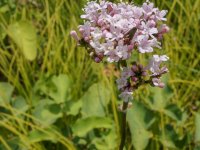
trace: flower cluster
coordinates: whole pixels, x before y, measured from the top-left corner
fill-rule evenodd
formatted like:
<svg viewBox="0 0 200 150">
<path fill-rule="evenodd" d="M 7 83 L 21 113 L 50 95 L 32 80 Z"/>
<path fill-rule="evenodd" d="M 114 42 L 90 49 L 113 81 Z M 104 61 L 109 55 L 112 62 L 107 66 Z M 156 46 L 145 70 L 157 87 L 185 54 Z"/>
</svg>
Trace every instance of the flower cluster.
<svg viewBox="0 0 200 150">
<path fill-rule="evenodd" d="M 79 43 L 85 45 L 91 57 L 97 62 L 101 62 L 104 57 L 106 57 L 108 62 L 117 62 L 121 60 L 125 60 L 129 58 L 133 50 L 137 50 L 141 53 L 145 53 L 152 52 L 154 47 L 161 48 L 160 45 L 161 45 L 159 41 L 162 39 L 163 34 L 169 31 L 169 27 L 161 22 L 166 21 L 165 14 L 166 16 L 167 11 L 165 10 L 160 11 L 159 9 L 154 7 L 153 3 L 146 2 L 140 7 L 131 4 L 125 3 L 121 3 L 115 4 L 111 2 L 103 1 L 99 3 L 92 1 L 93 2 L 88 2 L 84 9 L 84 14 L 80 17 L 84 19 L 84 24 L 79 26 L 79 31 L 81 35 L 79 38 L 76 32 L 72 30 L 71 34 Z"/>
<path fill-rule="evenodd" d="M 160 55 L 162 56 L 157 55 L 153 55 L 153 57 L 149 62 L 148 66 L 144 67 L 140 64 L 135 63 L 130 67 L 124 67 L 121 74 L 121 77 L 117 80 L 118 88 L 121 91 L 120 98 L 127 102 L 128 101 L 132 98 L 133 91 L 137 89 L 140 86 L 144 84 L 148 84 L 162 88 L 164 87 L 164 83 L 160 80 L 160 77 L 164 74 L 168 72 L 168 68 L 167 70 L 166 66 L 161 66 L 161 63 L 168 60 L 169 58 L 165 55 Z"/>
<path fill-rule="evenodd" d="M 132 97 L 133 91 L 137 89 L 143 82 L 147 74 L 146 70 L 143 66 L 138 64 L 135 61 L 131 67 L 123 67 L 123 69 L 121 75 L 121 79 L 120 77 L 117 81 L 118 88 L 121 92 L 122 93 L 118 96 L 121 98 L 125 101 L 128 102 Z"/>
<path fill-rule="evenodd" d="M 134 50 L 140 53 L 149 53 L 154 51 L 154 48 L 161 48 L 161 42 L 163 35 L 169 31 L 169 27 L 165 24 L 162 23 L 167 20 L 165 17 L 168 11 L 164 10 L 160 10 L 154 7 L 154 4 L 149 2 L 149 0 L 143 3 L 141 7 L 131 4 L 122 2 L 117 4 L 103 0 L 99 4 L 95 1 L 88 2 L 84 9 L 83 8 L 84 14 L 80 17 L 84 19 L 84 24 L 79 26 L 79 37 L 76 31 L 71 31 L 71 36 L 81 45 L 85 46 L 87 51 L 94 61 L 98 63 L 102 61 L 105 57 L 108 62 L 118 62 L 119 64 L 123 61 L 126 61 L 131 55 Z M 149 63 L 146 67 L 138 63 L 134 62 L 131 67 L 123 67 L 121 77 L 117 80 L 118 88 L 121 92 L 120 97 L 127 103 L 132 97 L 133 91 L 143 84 L 148 84 L 162 88 L 164 87 L 164 83 L 160 79 L 162 75 L 168 72 L 167 66 L 161 66 L 161 63 L 167 61 L 169 58 L 165 55 L 160 56 L 158 55 L 153 55 L 153 56 Z"/>
</svg>

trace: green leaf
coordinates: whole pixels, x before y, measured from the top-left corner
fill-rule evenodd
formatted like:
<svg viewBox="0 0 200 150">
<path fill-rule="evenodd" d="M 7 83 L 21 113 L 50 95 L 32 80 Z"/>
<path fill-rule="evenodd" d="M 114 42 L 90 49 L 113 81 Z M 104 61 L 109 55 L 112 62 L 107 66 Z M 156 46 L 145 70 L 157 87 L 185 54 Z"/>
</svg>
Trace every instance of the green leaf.
<svg viewBox="0 0 200 150">
<path fill-rule="evenodd" d="M 149 105 L 151 109 L 156 111 L 163 112 L 165 107 L 168 105 L 170 99 L 173 95 L 173 91 L 172 90 L 168 84 L 165 84 L 167 85 L 163 88 L 162 89 L 157 87 L 149 87 L 151 94 L 148 100 L 145 101 L 149 104 Z M 162 77 L 162 81 L 165 83 L 167 83 L 168 79 L 169 79 L 169 75 L 164 75 L 166 76 Z"/>
<path fill-rule="evenodd" d="M 133 106 L 132 108 L 128 110 L 127 115 L 127 119 L 130 129 L 131 133 L 132 143 L 134 147 L 136 150 L 140 150 L 145 149 L 148 144 L 149 140 L 153 135 L 149 130 L 148 132 L 148 130 L 155 120 L 153 113 L 145 107 L 144 106 L 143 104 L 136 101 L 134 101 Z"/>
<path fill-rule="evenodd" d="M 25 100 L 22 96 L 16 96 L 18 97 L 14 97 L 12 100 L 12 106 L 20 111 L 24 112 L 28 110 L 29 106 L 27 104 Z"/>
<path fill-rule="evenodd" d="M 174 126 L 172 126 L 168 124 L 167 124 L 164 129 L 164 133 L 160 133 L 160 137 L 159 139 L 164 146 L 170 148 L 177 149 L 176 144 L 176 143 L 178 140 L 178 136 L 175 131 L 173 127 Z"/>
<path fill-rule="evenodd" d="M 195 116 L 195 142 L 200 142 L 200 114 L 198 113 L 196 113 Z"/>
<path fill-rule="evenodd" d="M 104 86 L 103 83 L 95 83 L 97 84 L 93 84 L 81 99 L 82 99 L 83 103 L 82 112 L 83 117 L 94 116 L 105 116 L 105 109 L 107 105 L 110 100 L 111 97 L 110 94 L 111 93 L 108 87 Z"/>
<path fill-rule="evenodd" d="M 51 141 L 55 143 L 57 140 L 56 141 L 57 137 L 56 136 L 52 134 L 48 134 L 47 132 L 43 132 L 38 130 L 34 130 L 30 132 L 29 131 L 28 138 L 30 141 L 30 142 L 34 143 L 44 141 Z"/>
<path fill-rule="evenodd" d="M 162 111 L 166 105 L 166 101 L 167 102 L 165 98 L 164 98 L 162 93 L 162 89 L 157 88 L 153 87 L 155 88 L 151 90 L 153 93 L 153 95 L 154 96 L 150 97 L 150 103 L 151 101 L 150 105 L 153 110 Z"/>
<path fill-rule="evenodd" d="M 52 88 L 52 84 L 51 82 L 52 76 L 48 75 L 49 74 L 44 74 L 44 76 L 43 74 L 35 84 L 33 90 L 36 95 L 45 95 L 43 94 L 48 95 L 50 92 L 50 88 Z"/>
<path fill-rule="evenodd" d="M 165 107 L 166 107 L 169 102 L 169 101 L 172 96 L 172 92 L 168 89 L 170 88 L 166 86 L 165 88 L 161 89 L 157 87 L 150 87 L 150 89 L 151 93 L 150 98 L 147 102 L 153 111 L 154 110 L 159 111 L 159 112 L 163 111 Z"/>
<path fill-rule="evenodd" d="M 59 104 L 50 104 L 49 106 L 48 104 L 48 109 L 51 113 L 56 114 L 62 113 L 61 112 L 61 105 Z"/>
<path fill-rule="evenodd" d="M 0 7 L 0 14 L 1 14 L 5 13 L 9 11 L 9 6 L 7 5 L 3 5 L 5 6 Z"/>
<path fill-rule="evenodd" d="M 133 122 L 131 121 L 137 122 L 141 126 L 147 129 L 151 127 L 151 126 L 154 122 L 155 120 L 154 113 L 146 107 L 145 106 L 143 103 L 139 102 L 136 101 L 136 99 L 133 103 L 133 108 L 132 106 L 129 110 L 128 108 L 127 115 L 127 121 L 129 122 Z"/>
<path fill-rule="evenodd" d="M 92 144 L 94 144 L 96 148 L 96 149 L 101 150 L 115 150 L 118 145 L 118 138 L 115 128 L 115 126 L 113 126 L 111 130 L 107 133 L 99 138 L 97 137 L 96 136 L 93 140 L 92 138 Z"/>
<path fill-rule="evenodd" d="M 0 82 L 0 105 L 4 104 L 5 103 L 9 103 L 11 99 L 11 98 L 14 88 L 12 85 L 6 82 Z"/>
<path fill-rule="evenodd" d="M 35 107 L 33 111 L 33 116 L 40 120 L 40 123 L 44 125 L 45 126 L 47 126 L 53 124 L 58 118 L 62 117 L 62 113 L 60 112 L 55 113 L 55 112 L 52 111 L 51 107 L 54 103 L 53 101 L 46 99 L 42 99 L 44 100 L 40 100 L 40 101 Z"/>
<path fill-rule="evenodd" d="M 172 104 L 168 105 L 165 109 L 165 111 L 164 111 L 166 115 L 167 115 L 173 119 L 178 121 L 181 120 L 182 116 L 182 112 L 181 111 L 176 104 Z"/>
<path fill-rule="evenodd" d="M 8 33 L 9 35 L 17 45 L 22 51 L 26 59 L 31 60 L 31 61 L 35 59 L 37 54 L 37 40 L 36 31 L 34 27 L 30 22 L 26 21 L 22 21 L 11 24 L 8 28 Z"/>
<path fill-rule="evenodd" d="M 5 29 L 4 31 L 0 25 L 0 38 L 1 42 L 6 36 L 6 34 Z"/>
<path fill-rule="evenodd" d="M 67 94 L 69 91 L 72 83 L 70 79 L 67 75 L 63 74 L 61 74 L 57 76 L 53 76 L 52 81 L 55 86 L 56 86 L 56 91 L 54 92 L 52 91 L 48 94 L 58 103 L 62 103 L 66 101 L 66 98 Z"/>
<path fill-rule="evenodd" d="M 17 136 L 13 136 L 12 139 L 6 140 L 5 138 L 4 141 L 5 139 L 7 143 L 11 149 L 12 150 L 18 149 L 23 150 L 25 149 L 22 147 L 23 144 Z M 4 144 L 3 146 L 1 141 L 0 144 L 0 150 L 7 150 L 4 146 Z M 7 136 L 2 136 L 1 134 L 2 138 L 6 137 Z"/>
<path fill-rule="evenodd" d="M 73 116 L 77 115 L 82 107 L 83 103 L 82 105 L 83 101 L 81 100 L 76 101 L 74 100 L 70 100 L 72 101 L 67 101 L 65 104 L 65 108 L 64 106 L 63 111 L 67 113 L 67 115 L 73 115 Z"/>
<path fill-rule="evenodd" d="M 87 133 L 95 128 L 112 128 L 113 121 L 109 118 L 101 117 L 90 117 L 83 119 L 79 120 L 72 126 L 72 130 L 74 135 L 82 137 L 86 135 Z"/>
</svg>

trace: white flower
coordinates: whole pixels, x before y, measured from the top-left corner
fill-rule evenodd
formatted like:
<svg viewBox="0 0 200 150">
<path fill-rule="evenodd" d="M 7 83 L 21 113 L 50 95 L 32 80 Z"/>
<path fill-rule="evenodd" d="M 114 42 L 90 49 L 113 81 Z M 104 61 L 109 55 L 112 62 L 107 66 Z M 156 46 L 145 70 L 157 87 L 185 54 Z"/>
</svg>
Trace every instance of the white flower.
<svg viewBox="0 0 200 150">
<path fill-rule="evenodd" d="M 96 53 L 98 54 L 102 52 L 103 52 L 104 48 L 102 44 L 99 43 L 99 41 L 92 41 L 91 39 L 90 44 L 93 48 L 94 48 Z"/>
<path fill-rule="evenodd" d="M 143 3 L 142 7 L 143 9 L 144 15 L 147 16 L 151 15 L 155 8 L 154 9 L 154 4 L 152 3 L 147 4 L 149 3 Z"/>
<path fill-rule="evenodd" d="M 101 30 L 99 28 L 95 28 L 94 31 L 91 32 L 91 34 L 93 38 L 94 41 L 100 40 L 102 38 L 102 34 L 103 34 Z"/>
<path fill-rule="evenodd" d="M 139 19 L 143 14 L 143 9 L 139 7 L 133 7 L 132 12 L 133 10 L 133 15 L 135 19 Z"/>
<path fill-rule="evenodd" d="M 153 55 L 152 59 L 150 61 L 148 67 L 147 65 L 147 69 L 148 69 L 153 73 L 152 76 L 153 76 L 157 75 L 162 74 L 166 71 L 167 73 L 168 69 L 166 67 L 162 67 L 160 70 L 160 64 L 164 61 L 166 61 L 170 58 L 165 55 L 160 56 L 158 55 Z"/>
<path fill-rule="evenodd" d="M 126 78 L 127 80 L 130 76 L 134 76 L 134 74 L 132 70 L 130 69 L 132 68 L 127 67 L 123 67 L 123 70 L 121 74 L 122 74 L 122 78 Z"/>
<path fill-rule="evenodd" d="M 118 57 L 115 50 L 111 50 L 113 51 L 107 51 L 103 53 L 107 56 L 107 61 L 111 63 L 114 62 L 118 62 L 120 60 L 119 55 Z"/>
<path fill-rule="evenodd" d="M 152 81 L 155 87 L 156 86 L 162 88 L 166 85 L 159 79 L 161 78 L 152 78 Z"/>
<path fill-rule="evenodd" d="M 164 17 L 164 15 L 165 17 L 168 11 L 167 10 L 163 10 L 161 11 L 157 10 L 155 14 L 156 19 L 159 20 L 163 21 L 167 21 L 166 17 L 165 19 Z"/>
<path fill-rule="evenodd" d="M 86 14 L 81 15 L 81 18 L 90 20 L 92 22 L 96 22 L 98 17 L 98 11 L 102 9 L 101 8 L 99 4 L 94 1 L 90 1 L 92 2 L 88 2 L 84 9 L 83 9 L 85 13 Z"/>
<path fill-rule="evenodd" d="M 142 33 L 145 35 L 148 35 L 152 37 L 152 38 L 156 38 L 152 35 L 154 34 L 157 34 L 158 33 L 158 29 L 154 27 L 151 28 L 150 26 L 150 22 L 149 21 L 146 25 L 143 21 L 141 24 L 143 24 L 141 26 L 143 30 L 142 29 Z"/>
<path fill-rule="evenodd" d="M 138 47 L 139 52 L 144 53 L 149 52 L 153 52 L 153 48 L 152 47 L 153 45 L 152 40 L 149 40 L 149 36 L 147 35 L 141 35 L 137 37 Z"/>
<path fill-rule="evenodd" d="M 133 99 L 132 95 L 133 93 L 134 92 L 124 91 L 118 96 L 122 99 L 123 99 L 124 102 L 127 102 Z"/>
<path fill-rule="evenodd" d="M 118 44 L 118 46 L 116 48 L 116 52 L 117 56 L 118 56 L 124 60 L 128 58 L 129 57 L 128 50 L 128 46 L 126 45 L 124 45 L 123 41 L 119 41 Z"/>
<path fill-rule="evenodd" d="M 88 21 L 84 23 L 84 25 L 79 26 L 79 31 L 81 32 L 82 36 L 82 37 L 86 38 L 84 37 L 89 37 L 90 35 L 90 33 L 91 23 Z"/>
<path fill-rule="evenodd" d="M 121 89 L 125 87 L 126 85 L 127 87 L 127 79 L 122 77 L 123 78 L 120 78 L 116 80 L 118 87 L 118 89 Z"/>
</svg>

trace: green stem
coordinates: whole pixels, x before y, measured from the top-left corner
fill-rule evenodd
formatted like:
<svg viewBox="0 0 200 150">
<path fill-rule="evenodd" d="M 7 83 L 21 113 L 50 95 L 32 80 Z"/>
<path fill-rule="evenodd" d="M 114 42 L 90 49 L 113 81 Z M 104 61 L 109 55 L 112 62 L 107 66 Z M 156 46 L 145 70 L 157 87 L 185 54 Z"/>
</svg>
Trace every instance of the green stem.
<svg viewBox="0 0 200 150">
<path fill-rule="evenodd" d="M 124 144 L 125 146 L 126 134 L 126 111 L 128 106 L 128 102 L 123 102 L 122 111 L 122 117 L 121 132 L 121 141 L 120 145 L 119 150 L 123 150 Z M 120 66 L 125 67 L 127 67 L 127 62 L 125 60 L 121 60 L 123 61 L 120 61 L 118 65 L 119 69 L 120 69 Z"/>
<path fill-rule="evenodd" d="M 165 141 L 165 133 L 164 120 L 163 112 L 161 110 L 160 114 L 161 112 L 160 116 L 161 114 L 161 127 L 162 129 L 161 128 L 162 132 L 162 137 Z M 165 145 L 163 145 L 164 148 L 162 149 L 166 150 L 167 148 L 166 149 Z"/>
<path fill-rule="evenodd" d="M 122 113 L 123 111 L 122 115 L 122 119 L 121 132 L 121 141 L 119 150 L 123 150 L 124 144 L 125 146 L 126 134 L 126 111 L 128 106 L 128 102 L 123 102 Z"/>
</svg>

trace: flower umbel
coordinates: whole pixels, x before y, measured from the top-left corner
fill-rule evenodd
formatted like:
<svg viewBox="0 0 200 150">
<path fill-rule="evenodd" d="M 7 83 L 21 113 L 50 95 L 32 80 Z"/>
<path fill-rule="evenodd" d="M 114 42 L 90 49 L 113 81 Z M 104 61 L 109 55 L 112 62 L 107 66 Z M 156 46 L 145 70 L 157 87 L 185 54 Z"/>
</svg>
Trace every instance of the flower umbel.
<svg viewBox="0 0 200 150">
<path fill-rule="evenodd" d="M 153 55 L 153 57 L 149 62 L 148 66 L 144 67 L 140 64 L 138 64 L 135 62 L 130 66 L 132 67 L 124 67 L 121 73 L 121 77 L 116 81 L 118 86 L 118 88 L 121 92 L 122 93 L 118 96 L 121 98 L 125 101 L 128 101 L 132 99 L 130 95 L 137 89 L 142 85 L 146 84 L 150 84 L 152 86 L 156 86 L 162 88 L 164 87 L 164 83 L 162 83 L 161 79 L 160 79 L 162 75 L 168 72 L 168 70 L 166 66 L 162 66 L 161 68 L 161 63 L 167 61 L 169 58 L 165 55 L 160 55 L 162 56 L 157 55 Z"/>
<path fill-rule="evenodd" d="M 148 2 L 148 1 L 143 4 L 142 7 L 136 6 L 132 4 L 124 3 L 123 2 L 116 4 L 111 2 L 103 1 L 99 3 L 92 1 L 88 2 L 84 9 L 84 14 L 80 17 L 84 19 L 84 24 L 79 26 L 80 38 L 77 37 L 75 33 L 71 35 L 80 43 L 87 47 L 91 47 L 89 53 L 93 52 L 92 58 L 98 63 L 102 61 L 104 56 L 108 62 L 118 62 L 122 60 L 127 60 L 131 55 L 133 51 L 137 51 L 140 53 L 148 53 L 153 52 L 155 47 L 161 48 L 160 40 L 162 39 L 163 35 L 169 31 L 169 29 L 166 24 L 162 24 L 162 22 L 167 20 L 165 16 L 167 12 L 166 10 L 160 10 L 154 7 L 153 3 Z"/>
</svg>

